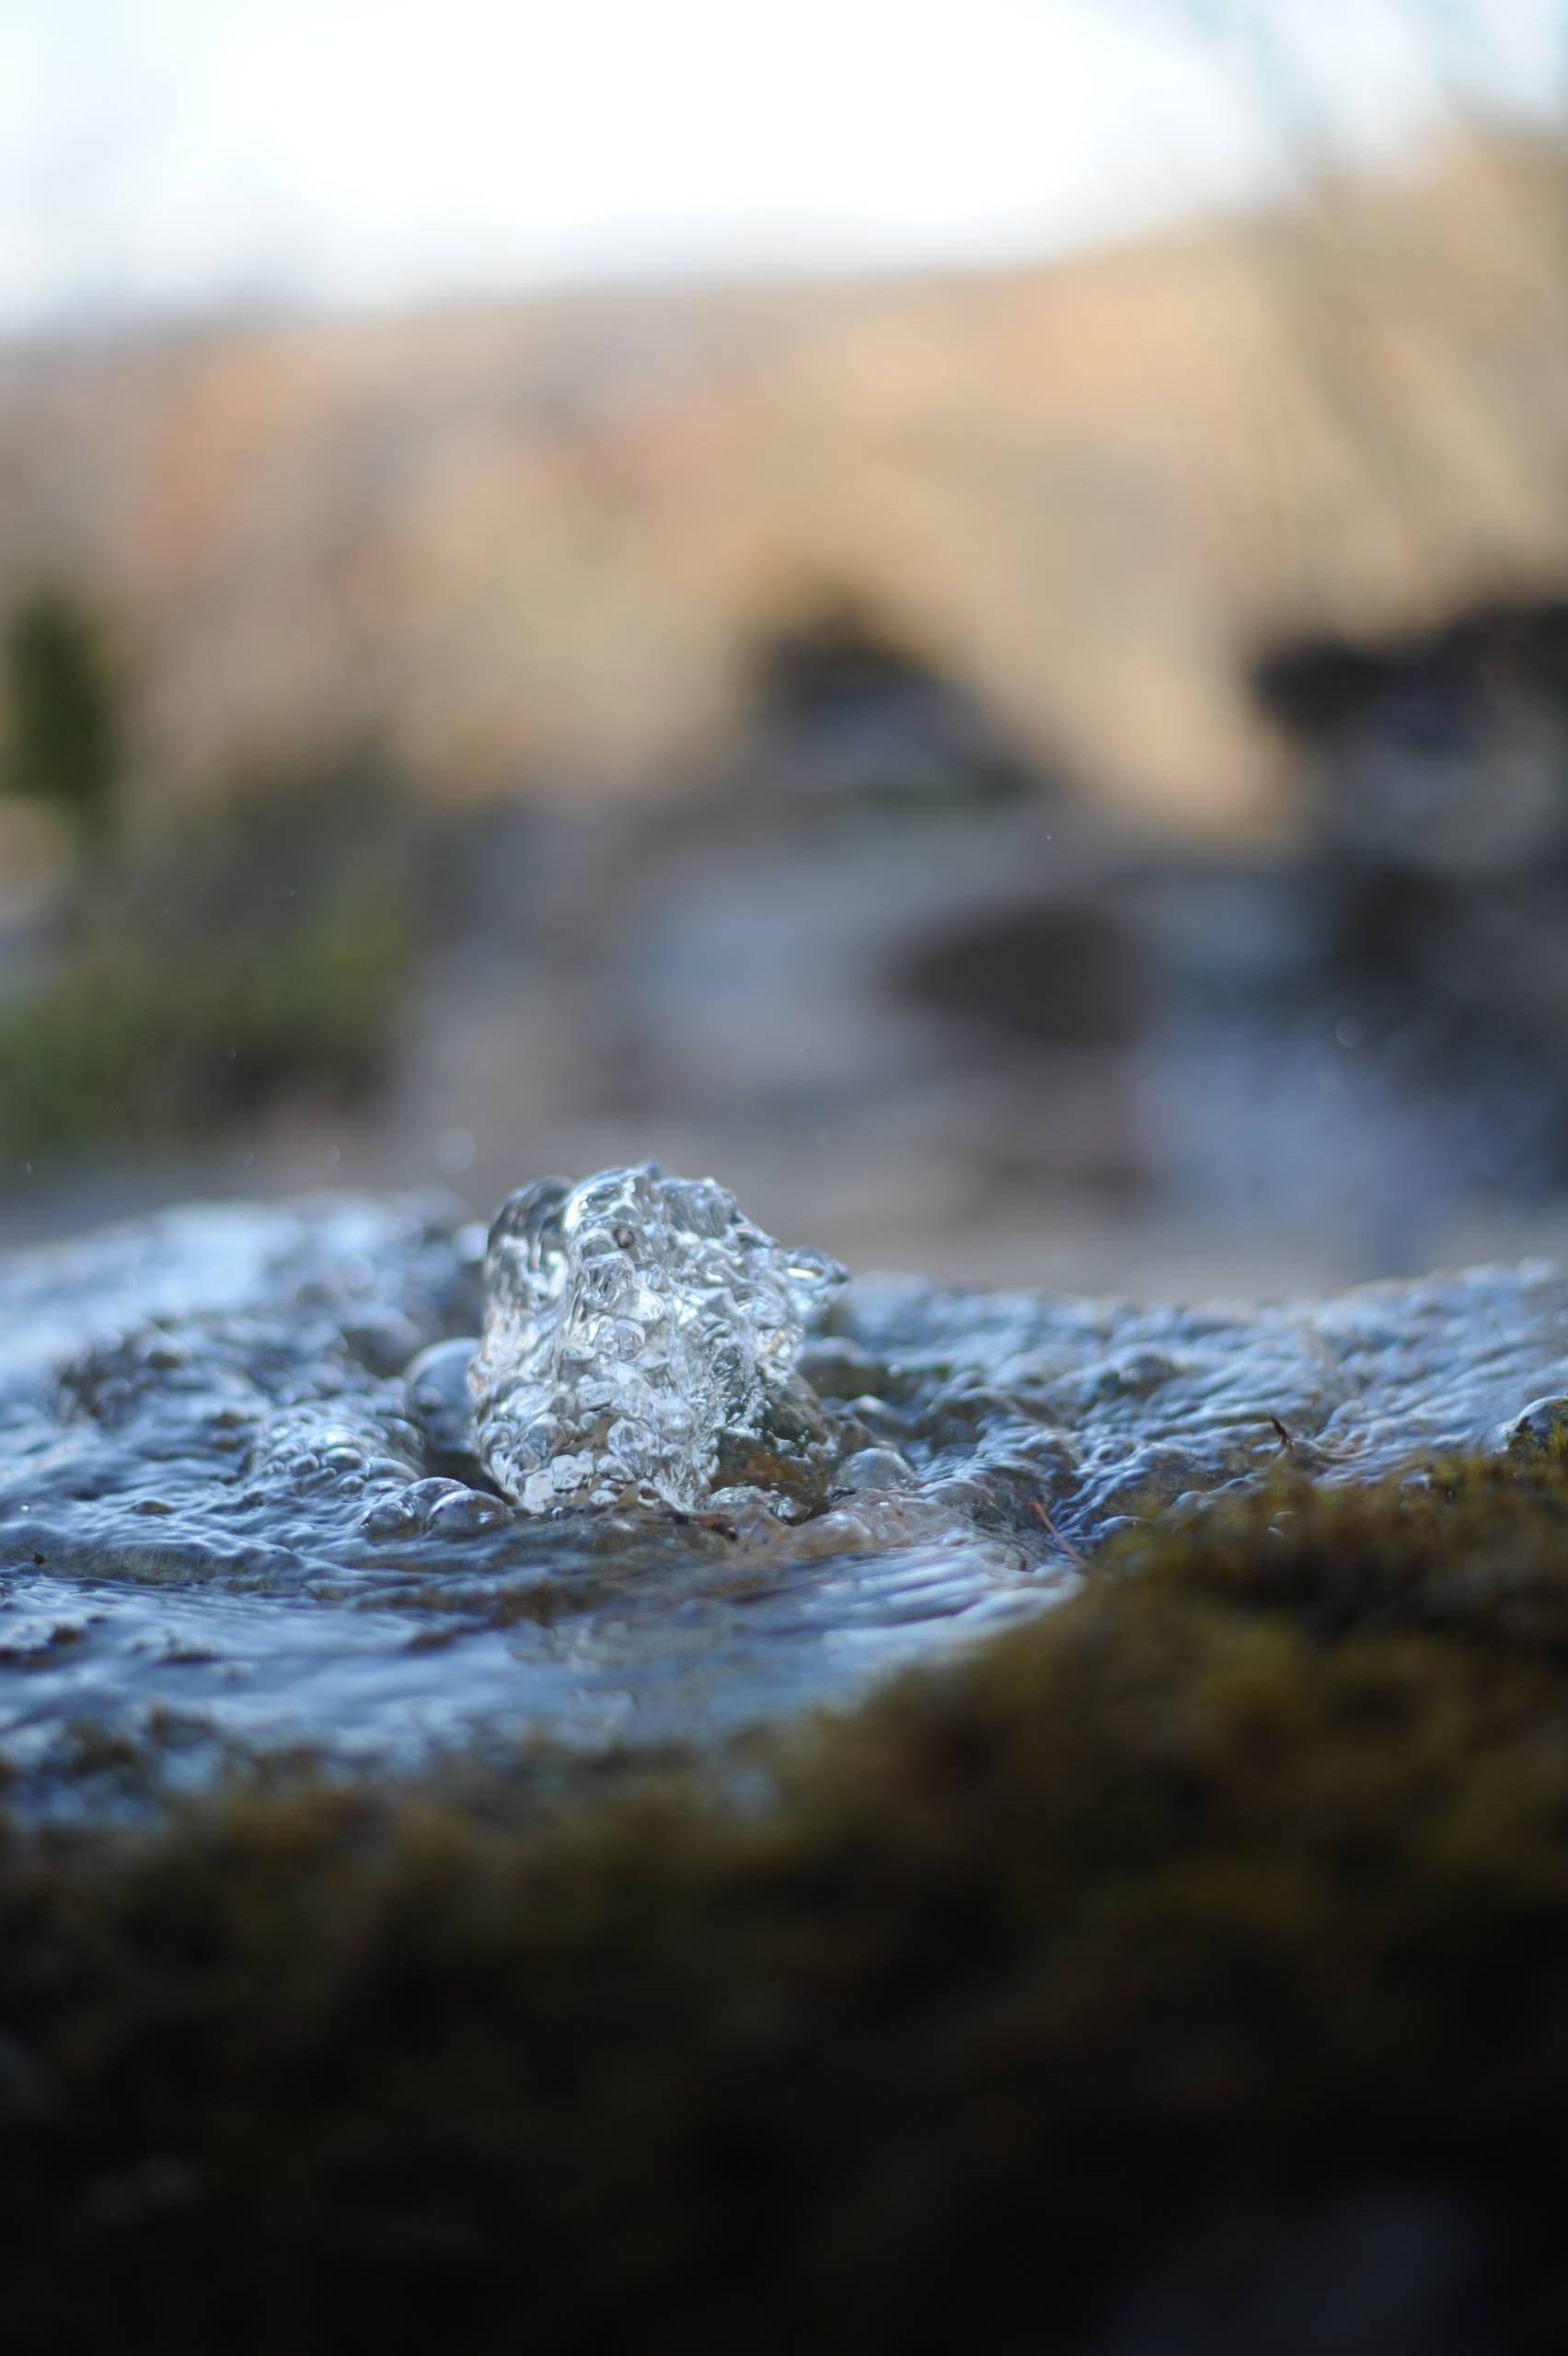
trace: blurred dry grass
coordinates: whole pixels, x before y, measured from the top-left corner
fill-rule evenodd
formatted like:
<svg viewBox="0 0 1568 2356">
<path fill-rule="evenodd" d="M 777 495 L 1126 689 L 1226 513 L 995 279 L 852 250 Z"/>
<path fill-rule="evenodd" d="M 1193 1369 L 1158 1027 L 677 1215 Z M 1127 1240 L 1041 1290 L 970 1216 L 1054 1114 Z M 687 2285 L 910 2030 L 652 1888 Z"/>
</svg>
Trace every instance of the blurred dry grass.
<svg viewBox="0 0 1568 2356">
<path fill-rule="evenodd" d="M 1545 142 L 1497 135 L 1454 144 L 1420 177 L 1324 191 L 1302 214 L 1224 222 L 1050 267 L 976 274 L 553 298 L 390 318 L 250 325 L 0 354 L 0 599 L 46 572 L 86 583 L 117 619 L 141 696 L 136 732 L 144 782 L 156 797 L 257 763 L 297 764 L 374 731 L 403 767 L 441 792 L 548 785 L 648 791 L 712 744 L 734 711 L 755 635 L 831 589 L 863 595 L 956 678 L 979 687 L 1037 750 L 1129 803 L 1201 826 L 1267 826 L 1276 813 L 1274 748 L 1244 699 L 1238 665 L 1260 641 L 1300 626 L 1381 629 L 1425 621 L 1480 591 L 1562 583 L 1568 476 L 1568 158 Z"/>
</svg>

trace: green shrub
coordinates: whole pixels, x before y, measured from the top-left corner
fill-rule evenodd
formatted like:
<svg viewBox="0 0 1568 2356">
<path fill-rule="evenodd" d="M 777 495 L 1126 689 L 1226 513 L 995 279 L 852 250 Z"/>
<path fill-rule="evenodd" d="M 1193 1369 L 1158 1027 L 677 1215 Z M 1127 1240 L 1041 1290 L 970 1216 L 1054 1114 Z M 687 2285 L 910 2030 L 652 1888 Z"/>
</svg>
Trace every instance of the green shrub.
<svg viewBox="0 0 1568 2356">
<path fill-rule="evenodd" d="M 118 694 L 98 629 L 84 606 L 63 591 L 42 588 L 19 606 L 10 617 L 4 639 L 9 723 L 7 756 L 2 774 L 9 791 L 34 798 L 55 810 L 81 844 L 96 844 L 108 833 L 122 765 Z"/>
<path fill-rule="evenodd" d="M 209 1133 L 277 1097 L 307 1091 L 351 1098 L 375 1084 L 386 1064 L 397 1011 L 415 953 L 413 830 L 385 779 L 368 766 L 352 766 L 218 799 L 175 828 L 145 830 L 86 875 L 66 954 L 43 987 L 0 1009 L 0 1149 L 12 1158 L 86 1151 L 107 1145 L 147 1145 Z"/>
<path fill-rule="evenodd" d="M 391 1021 L 411 953 L 408 919 L 393 896 L 375 892 L 329 907 L 291 936 L 265 944 L 171 943 L 155 954 L 98 953 L 71 969 L 41 995 L 0 1016 L 0 1136 L 12 1155 L 80 1150 L 110 1141 L 147 1143 L 209 1131 L 282 1090 L 317 1086 L 349 1094 L 373 1084 L 382 1069 Z"/>
</svg>

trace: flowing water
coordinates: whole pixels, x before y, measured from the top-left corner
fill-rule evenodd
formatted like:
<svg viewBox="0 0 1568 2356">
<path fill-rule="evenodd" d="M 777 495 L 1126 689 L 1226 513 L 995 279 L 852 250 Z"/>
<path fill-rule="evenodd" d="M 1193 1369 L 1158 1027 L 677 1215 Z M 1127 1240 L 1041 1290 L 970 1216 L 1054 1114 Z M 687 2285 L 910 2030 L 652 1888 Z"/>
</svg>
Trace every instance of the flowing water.
<svg viewBox="0 0 1568 2356">
<path fill-rule="evenodd" d="M 1103 1535 L 1178 1499 L 1258 1481 L 1289 1455 L 1330 1479 L 1351 1479 L 1548 1425 L 1568 1386 L 1568 1277 L 1543 1263 L 1366 1288 L 1318 1303 L 1177 1307 L 940 1288 L 914 1278 L 845 1280 L 830 1261 L 775 1245 L 710 1182 L 677 1182 L 648 1168 L 530 1186 L 502 1209 L 489 1242 L 451 1203 L 336 1196 L 271 1207 L 196 1207 L 0 1261 L 0 1755 L 22 1781 L 52 1774 L 63 1745 L 154 1732 L 209 1773 L 214 1746 L 309 1745 L 362 1763 L 404 1764 L 486 1731 L 588 1745 L 700 1740 L 853 1695 L 890 1669 L 1043 1610 L 1075 1589 Z"/>
</svg>

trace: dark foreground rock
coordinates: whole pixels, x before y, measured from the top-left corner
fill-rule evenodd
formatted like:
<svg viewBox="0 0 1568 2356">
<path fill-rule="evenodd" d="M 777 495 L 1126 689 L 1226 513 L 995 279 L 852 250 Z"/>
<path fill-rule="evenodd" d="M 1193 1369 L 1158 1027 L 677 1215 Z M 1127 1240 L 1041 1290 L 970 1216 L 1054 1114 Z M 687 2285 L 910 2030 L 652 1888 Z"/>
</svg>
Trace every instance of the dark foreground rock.
<svg viewBox="0 0 1568 2356">
<path fill-rule="evenodd" d="M 839 1725 L 754 1755 L 748 1782 L 551 1761 L 431 1773 L 400 1789 L 250 1778 L 139 1833 L 11 1831 L 0 1851 L 0 2202 L 9 2345 L 54 2350 L 604 2349 L 1034 2350 L 1440 2356 L 1559 2347 L 1568 2306 L 1553 2153 L 1568 2109 L 1568 1484 L 1558 1461 L 1520 1458 L 1370 1490 L 1325 1491 L 1298 1477 L 1121 1546 L 1060 1611 L 898 1685 Z"/>
</svg>

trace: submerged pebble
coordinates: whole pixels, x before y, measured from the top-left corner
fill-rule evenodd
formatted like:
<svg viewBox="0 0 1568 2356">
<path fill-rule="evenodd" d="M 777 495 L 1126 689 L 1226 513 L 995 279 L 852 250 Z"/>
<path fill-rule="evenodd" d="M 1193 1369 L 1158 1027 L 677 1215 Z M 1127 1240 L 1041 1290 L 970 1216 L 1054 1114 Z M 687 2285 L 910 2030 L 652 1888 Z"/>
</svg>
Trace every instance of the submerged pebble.
<svg viewBox="0 0 1568 2356">
<path fill-rule="evenodd" d="M 1100 1541 L 1166 1505 L 1260 1482 L 1286 1461 L 1329 1482 L 1360 1479 L 1453 1449 L 1555 1446 L 1568 1391 L 1568 1276 L 1542 1263 L 1365 1288 L 1320 1303 L 1174 1308 L 939 1288 L 907 1277 L 844 1282 L 830 1262 L 775 1245 L 713 1184 L 675 1181 L 648 1167 L 524 1190 L 497 1219 L 482 1278 L 455 1205 L 330 1197 L 283 1207 L 195 1207 L 0 1261 L 0 1758 L 21 1774 L 40 1770 L 66 1729 L 190 1726 L 212 1745 L 309 1741 L 357 1761 L 407 1759 L 486 1728 L 591 1743 L 695 1738 L 856 1694 L 876 1675 L 1071 1593 Z"/>
</svg>

